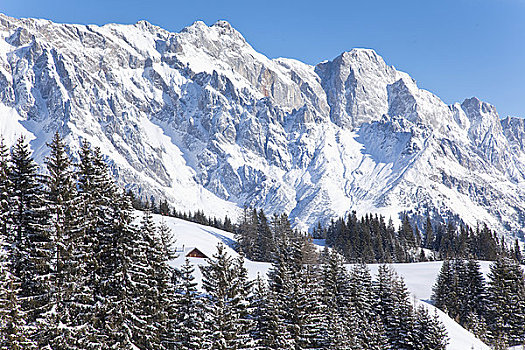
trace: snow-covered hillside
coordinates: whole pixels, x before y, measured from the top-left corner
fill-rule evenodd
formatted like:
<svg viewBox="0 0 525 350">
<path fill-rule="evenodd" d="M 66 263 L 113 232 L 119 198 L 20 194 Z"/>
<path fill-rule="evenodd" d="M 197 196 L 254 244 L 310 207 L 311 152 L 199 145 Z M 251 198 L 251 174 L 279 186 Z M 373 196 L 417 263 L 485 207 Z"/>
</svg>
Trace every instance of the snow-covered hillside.
<svg viewBox="0 0 525 350">
<path fill-rule="evenodd" d="M 177 33 L 172 33 L 143 21 L 130 25 L 109 24 L 104 26 L 60 24 L 38 19 L 17 19 L 0 14 L 0 131 L 9 144 L 20 134 L 28 135 L 38 161 L 42 162 L 51 133 L 58 131 L 63 134 L 72 152 L 78 150 L 80 139 L 86 139 L 102 150 L 120 183 L 143 195 L 165 197 L 179 210 L 203 209 L 209 215 L 233 215 L 243 206 L 257 206 L 269 212 L 287 212 L 298 228 L 307 229 L 317 222 L 355 210 L 359 213 L 374 212 L 397 218 L 399 211 L 410 211 L 422 215 L 458 216 L 474 227 L 481 220 L 507 235 L 522 234 L 525 223 L 525 155 L 522 143 L 523 123 L 513 119 L 501 123 L 494 107 L 475 98 L 448 106 L 430 92 L 420 89 L 408 74 L 398 71 L 370 49 L 354 49 L 313 67 L 292 59 L 270 59 L 255 51 L 237 31 L 223 20 L 209 26 L 199 21 Z"/>
<path fill-rule="evenodd" d="M 233 257 L 238 255 L 230 246 L 235 242 L 232 234 L 221 230 L 189 222 L 179 219 L 154 215 L 156 222 L 164 221 L 171 229 L 175 236 L 177 247 L 196 247 L 209 257 L 213 256 L 216 249 L 217 244 L 222 243 L 228 246 L 227 250 Z M 409 290 L 414 296 L 416 303 L 423 305 L 433 314 L 436 308 L 424 301 L 430 299 L 432 285 L 433 285 L 441 267 L 441 262 L 432 262 L 430 263 L 402 264 L 393 264 L 394 269 L 403 277 Z M 490 349 L 486 345 L 441 311 L 437 310 L 438 316 L 445 326 L 450 337 L 449 350 L 466 350 L 470 349 L 481 350 Z M 250 278 L 255 278 L 259 275 L 265 277 L 271 264 L 246 260 L 245 264 L 248 270 Z M 184 264 L 185 258 L 181 253 L 178 258 L 170 262 L 172 266 L 179 267 Z M 196 266 L 206 264 L 205 259 L 197 258 L 190 258 L 191 263 Z M 202 276 L 198 267 L 195 271 L 196 281 L 200 283 Z M 378 265 L 369 265 L 372 273 L 376 274 Z M 488 271 L 488 263 L 482 262 L 483 271 Z"/>
</svg>

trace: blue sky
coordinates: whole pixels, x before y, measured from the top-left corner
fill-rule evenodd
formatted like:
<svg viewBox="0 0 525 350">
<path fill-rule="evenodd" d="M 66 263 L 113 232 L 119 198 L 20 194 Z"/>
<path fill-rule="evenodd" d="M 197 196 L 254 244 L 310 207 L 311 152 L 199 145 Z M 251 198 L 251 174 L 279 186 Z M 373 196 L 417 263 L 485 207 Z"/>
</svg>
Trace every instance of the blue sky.
<svg viewBox="0 0 525 350">
<path fill-rule="evenodd" d="M 196 0 L 179 1 L 143 0 L 82 0 L 1 0 L 0 12 L 16 17 L 34 17 L 45 18 L 58 22 L 94 24 L 117 23 L 133 23 L 143 19 L 172 31 L 178 31 L 198 19 L 211 24 L 220 19 L 227 20 L 240 31 L 254 48 L 270 57 L 291 57 L 313 64 L 336 56 L 355 47 L 374 48 L 387 63 L 407 72 L 418 81 L 419 86 L 434 92 L 446 102 L 451 103 L 475 96 L 495 105 L 501 116 L 511 115 L 525 117 L 525 0 L 414 0 L 308 1 L 268 0 L 264 1 Z"/>
</svg>

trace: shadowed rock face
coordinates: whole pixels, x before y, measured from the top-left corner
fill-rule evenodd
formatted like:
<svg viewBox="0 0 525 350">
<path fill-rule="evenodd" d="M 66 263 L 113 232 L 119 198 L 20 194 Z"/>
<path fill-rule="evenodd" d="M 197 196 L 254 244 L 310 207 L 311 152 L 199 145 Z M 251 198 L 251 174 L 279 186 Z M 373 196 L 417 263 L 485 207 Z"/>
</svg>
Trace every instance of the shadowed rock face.
<svg viewBox="0 0 525 350">
<path fill-rule="evenodd" d="M 11 18 L 0 14 L 0 130 L 9 143 L 19 134 L 28 134 L 39 162 L 45 155 L 45 144 L 56 129 L 63 133 L 74 155 L 82 138 L 101 148 L 119 182 L 144 195 L 168 198 L 178 210 L 202 209 L 213 215 L 235 214 L 240 206 L 260 206 L 269 212 L 288 212 L 300 229 L 356 209 L 358 213 L 377 212 L 395 218 L 402 211 L 458 216 L 471 225 L 484 221 L 508 234 L 521 232 L 525 212 L 523 122 L 518 119 L 499 120 L 495 108 L 474 98 L 449 106 L 428 91 L 419 89 L 413 79 L 389 66 L 371 49 L 354 49 L 315 67 L 290 59 L 269 59 L 254 50 L 236 30 L 222 20 L 211 26 L 197 22 L 178 33 L 171 33 L 144 21 L 131 25 L 90 26 L 58 24 L 43 20 Z"/>
</svg>

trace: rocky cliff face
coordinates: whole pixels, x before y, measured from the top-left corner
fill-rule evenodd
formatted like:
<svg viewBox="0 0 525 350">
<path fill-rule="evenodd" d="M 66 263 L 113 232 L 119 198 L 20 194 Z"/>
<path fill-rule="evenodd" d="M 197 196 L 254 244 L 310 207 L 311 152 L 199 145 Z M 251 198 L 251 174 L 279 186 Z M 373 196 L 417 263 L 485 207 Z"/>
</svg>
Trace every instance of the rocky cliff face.
<svg viewBox="0 0 525 350">
<path fill-rule="evenodd" d="M 43 20 L 11 18 L 0 14 L 0 131 L 9 143 L 19 134 L 28 135 L 39 161 L 45 156 L 45 144 L 56 129 L 65 135 L 72 152 L 78 149 L 80 140 L 86 139 L 103 150 L 119 182 L 143 194 L 167 198 L 179 209 L 203 209 L 213 215 L 233 214 L 242 206 L 258 206 L 270 212 L 288 212 L 298 227 L 306 228 L 318 222 L 356 209 L 358 213 L 375 212 L 396 218 L 401 211 L 459 216 L 471 225 L 484 221 L 510 235 L 521 233 L 525 224 L 525 154 L 522 140 L 525 132 L 523 121 L 519 119 L 500 120 L 494 107 L 474 98 L 449 106 L 428 91 L 419 89 L 413 79 L 389 66 L 373 50 L 353 49 L 332 60 L 312 66 L 290 59 L 270 59 L 256 52 L 235 29 L 222 20 L 210 26 L 197 22 L 178 33 L 172 33 L 150 24 L 90 26 L 58 24 Z"/>
</svg>

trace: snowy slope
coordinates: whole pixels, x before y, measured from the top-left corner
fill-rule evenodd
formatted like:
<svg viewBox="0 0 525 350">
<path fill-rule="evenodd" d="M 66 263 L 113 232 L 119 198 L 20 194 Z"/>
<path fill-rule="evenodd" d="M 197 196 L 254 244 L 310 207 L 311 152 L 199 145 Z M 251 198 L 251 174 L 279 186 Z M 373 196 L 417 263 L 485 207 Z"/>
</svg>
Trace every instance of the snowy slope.
<svg viewBox="0 0 525 350">
<path fill-rule="evenodd" d="M 252 205 L 270 212 L 287 212 L 298 228 L 307 229 L 320 220 L 325 221 L 350 211 L 381 213 L 396 219 L 401 210 L 423 215 L 457 216 L 474 226 L 481 220 L 509 236 L 522 234 L 525 222 L 525 150 L 521 141 L 524 130 L 523 123 L 510 119 L 501 123 L 494 107 L 474 98 L 449 106 L 430 92 L 420 89 L 408 74 L 395 70 L 371 49 L 354 49 L 314 67 L 289 58 L 270 59 L 255 51 L 237 31 L 223 20 L 209 26 L 199 21 L 177 33 L 172 33 L 143 21 L 130 25 L 109 24 L 104 26 L 60 24 L 38 19 L 17 19 L 0 14 L 0 132 L 10 144 L 19 134 L 27 135 L 40 163 L 46 154 L 45 144 L 55 130 L 62 132 L 73 154 L 83 138 L 101 148 L 119 182 L 142 195 L 168 199 L 178 210 L 203 209 L 209 215 L 236 217 L 239 208 Z"/>
<path fill-rule="evenodd" d="M 233 257 L 238 255 L 231 247 L 234 242 L 233 234 L 224 231 L 174 218 L 162 217 L 155 214 L 154 218 L 156 222 L 164 221 L 171 229 L 175 236 L 177 247 L 196 247 L 210 257 L 214 254 L 217 244 L 223 243 L 230 247 L 226 249 Z M 441 267 L 441 262 L 430 262 L 432 263 L 398 264 L 392 265 L 399 275 L 403 277 L 409 290 L 414 296 L 415 302 L 425 306 L 432 316 L 436 308 L 424 301 L 430 299 L 432 285 L 433 285 Z M 487 346 L 441 311 L 437 310 L 438 316 L 445 326 L 450 337 L 449 350 L 465 350 L 469 349 L 482 350 L 489 350 Z M 256 278 L 258 274 L 265 278 L 271 264 L 246 260 L 246 265 L 250 278 Z M 184 265 L 185 257 L 181 255 L 171 262 L 172 266 L 177 267 Z M 191 263 L 197 266 L 206 264 L 205 259 L 190 258 Z M 200 283 L 202 279 L 201 271 L 196 267 L 195 272 L 196 281 Z M 372 273 L 376 275 L 378 265 L 369 265 Z M 482 262 L 483 272 L 488 272 L 488 263 Z"/>
</svg>

